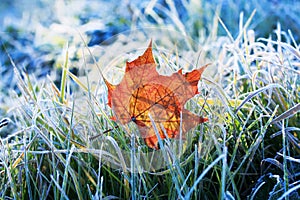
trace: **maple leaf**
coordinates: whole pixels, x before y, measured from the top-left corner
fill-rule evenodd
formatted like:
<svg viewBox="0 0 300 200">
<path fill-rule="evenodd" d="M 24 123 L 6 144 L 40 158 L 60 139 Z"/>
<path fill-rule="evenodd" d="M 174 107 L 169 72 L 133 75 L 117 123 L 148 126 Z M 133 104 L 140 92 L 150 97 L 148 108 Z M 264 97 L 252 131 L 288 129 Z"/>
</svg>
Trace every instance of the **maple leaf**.
<svg viewBox="0 0 300 200">
<path fill-rule="evenodd" d="M 164 76 L 159 74 L 156 69 L 156 64 L 152 52 L 152 40 L 143 55 L 131 62 L 126 62 L 125 74 L 121 82 L 117 85 L 113 85 L 105 80 L 108 90 L 108 104 L 114 112 L 115 118 L 119 123 L 124 124 L 128 123 L 132 121 L 137 124 L 140 133 L 146 144 L 151 148 L 158 149 L 158 139 L 152 125 L 153 121 L 162 139 L 166 138 L 165 132 L 169 138 L 179 138 L 180 128 L 182 132 L 182 138 L 185 139 L 185 133 L 198 124 L 208 121 L 208 119 L 196 115 L 192 113 L 184 108 L 185 103 L 191 98 L 198 93 L 198 89 L 197 85 L 202 73 L 208 65 L 203 66 L 199 69 L 196 69 L 189 73 L 182 74 L 182 69 L 170 76 Z"/>
</svg>

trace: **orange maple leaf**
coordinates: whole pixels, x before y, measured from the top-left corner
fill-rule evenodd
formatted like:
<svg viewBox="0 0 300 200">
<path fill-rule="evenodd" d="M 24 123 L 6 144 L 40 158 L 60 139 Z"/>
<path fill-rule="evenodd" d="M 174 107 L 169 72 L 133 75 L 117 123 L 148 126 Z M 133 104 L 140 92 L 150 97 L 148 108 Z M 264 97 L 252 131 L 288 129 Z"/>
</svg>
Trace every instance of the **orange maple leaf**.
<svg viewBox="0 0 300 200">
<path fill-rule="evenodd" d="M 184 108 L 185 103 L 191 98 L 198 93 L 198 89 L 197 85 L 202 73 L 208 65 L 206 65 L 189 73 L 182 74 L 182 69 L 170 76 L 159 75 L 156 69 L 156 64 L 152 52 L 152 40 L 144 54 L 133 61 L 126 63 L 126 67 L 125 74 L 121 82 L 117 85 L 112 85 L 105 80 L 108 90 L 108 104 L 115 113 L 115 117 L 120 123 L 125 124 L 132 121 L 137 124 L 139 131 L 145 142 L 150 148 L 158 149 L 158 139 L 152 125 L 153 121 L 162 139 L 166 138 L 165 133 L 171 138 L 179 138 L 180 129 L 181 127 L 183 139 L 185 138 L 185 133 L 198 124 L 208 121 L 208 119 L 196 115 L 192 113 Z"/>
</svg>

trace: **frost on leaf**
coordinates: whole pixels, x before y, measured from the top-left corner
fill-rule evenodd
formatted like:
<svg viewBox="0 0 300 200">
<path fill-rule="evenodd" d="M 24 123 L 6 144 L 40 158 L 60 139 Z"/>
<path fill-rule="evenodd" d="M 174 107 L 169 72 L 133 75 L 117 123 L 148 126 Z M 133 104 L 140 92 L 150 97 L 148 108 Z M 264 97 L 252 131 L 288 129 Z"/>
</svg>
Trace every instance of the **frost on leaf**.
<svg viewBox="0 0 300 200">
<path fill-rule="evenodd" d="M 106 79 L 105 82 L 108 88 L 108 104 L 114 112 L 116 120 L 121 124 L 125 124 L 133 121 L 138 127 L 140 133 L 146 144 L 151 148 L 158 149 L 158 139 L 155 133 L 155 129 L 152 125 L 153 121 L 162 139 L 166 138 L 165 132 L 169 138 L 179 138 L 180 129 L 181 127 L 183 140 L 186 132 L 200 123 L 206 122 L 207 118 L 200 117 L 192 113 L 184 108 L 185 103 L 191 98 L 198 93 L 198 89 L 197 85 L 202 73 L 208 65 L 206 65 L 189 73 L 182 74 L 182 69 L 170 76 L 164 76 L 159 74 L 156 70 L 156 64 L 152 52 L 152 41 L 144 53 L 133 61 L 126 64 L 125 74 L 121 82 L 117 85 L 111 85 Z M 150 115 L 152 119 L 151 122 Z"/>
</svg>

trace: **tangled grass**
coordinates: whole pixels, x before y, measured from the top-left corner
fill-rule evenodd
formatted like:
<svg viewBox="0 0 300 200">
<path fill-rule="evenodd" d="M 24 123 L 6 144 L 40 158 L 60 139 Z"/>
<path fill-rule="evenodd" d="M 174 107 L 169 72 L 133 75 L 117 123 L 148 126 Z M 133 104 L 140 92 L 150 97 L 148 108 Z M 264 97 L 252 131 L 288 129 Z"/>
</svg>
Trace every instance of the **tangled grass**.
<svg viewBox="0 0 300 200">
<path fill-rule="evenodd" d="M 11 120 L 2 120 L 2 131 L 7 123 L 13 123 L 16 129 L 0 140 L 0 196 L 4 199 L 118 199 L 242 199 L 299 199 L 300 151 L 300 117 L 299 113 L 300 107 L 300 54 L 299 47 L 290 31 L 281 30 L 280 23 L 270 38 L 255 38 L 255 31 L 248 28 L 253 16 L 244 24 L 241 18 L 238 36 L 234 37 L 220 18 L 216 14 L 215 19 L 226 32 L 227 36 L 218 36 L 215 30 L 203 41 L 184 40 L 184 49 L 167 49 L 168 53 L 157 54 L 156 58 L 161 66 L 179 68 L 178 58 L 188 60 L 195 67 L 200 63 L 212 62 L 212 67 L 205 75 L 199 86 L 201 94 L 187 103 L 187 108 L 193 112 L 208 116 L 209 122 L 198 126 L 189 133 L 188 142 L 168 140 L 162 143 L 159 153 L 149 149 L 137 135 L 136 127 L 132 124 L 122 126 L 110 119 L 112 112 L 106 104 L 107 92 L 101 77 L 94 74 L 100 71 L 112 79 L 117 79 L 127 58 L 139 55 L 134 51 L 126 51 L 126 55 L 115 60 L 111 60 L 111 51 L 130 44 L 135 41 L 127 35 L 119 34 L 112 45 L 101 49 L 87 48 L 82 40 L 82 57 L 78 63 L 79 75 L 72 74 L 68 69 L 75 64 L 69 60 L 67 47 L 65 48 L 60 85 L 55 84 L 51 78 L 40 80 L 19 70 L 15 65 L 14 70 L 20 94 L 9 92 Z M 162 38 L 152 35 L 158 49 L 168 47 L 168 43 Z M 144 42 L 149 35 L 143 35 L 138 39 L 137 46 Z M 173 37 L 177 45 L 181 44 L 178 39 Z M 221 28 L 215 22 L 214 30 Z M 177 51 L 182 53 L 182 57 L 176 55 Z M 163 55 L 170 56 L 163 59 Z"/>
</svg>

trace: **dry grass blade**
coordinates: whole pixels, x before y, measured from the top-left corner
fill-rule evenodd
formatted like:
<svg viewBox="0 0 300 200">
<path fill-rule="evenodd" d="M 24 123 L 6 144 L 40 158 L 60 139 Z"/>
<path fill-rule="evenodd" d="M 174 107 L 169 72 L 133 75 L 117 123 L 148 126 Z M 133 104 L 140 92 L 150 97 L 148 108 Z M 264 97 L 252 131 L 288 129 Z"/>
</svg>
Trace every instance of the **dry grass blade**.
<svg viewBox="0 0 300 200">
<path fill-rule="evenodd" d="M 286 159 L 292 162 L 295 162 L 300 164 L 300 159 L 296 159 L 292 157 L 288 156 L 286 156 Z M 278 155 L 283 156 L 283 154 L 279 153 L 277 153 Z"/>
<path fill-rule="evenodd" d="M 285 88 L 282 87 L 281 85 L 277 84 L 270 84 L 257 90 L 250 93 L 247 97 L 238 107 L 239 108 L 237 108 L 235 113 L 236 113 L 242 108 L 244 104 L 251 100 L 251 99 L 260 93 L 265 91 L 265 90 L 278 87 L 279 88 L 283 89 L 285 91 L 286 91 Z"/>
<path fill-rule="evenodd" d="M 259 41 L 263 41 L 274 44 L 279 45 L 279 44 L 284 47 L 284 48 L 288 50 L 292 53 L 299 59 L 300 59 L 300 54 L 299 50 L 296 49 L 289 44 L 284 42 L 279 42 L 281 43 L 274 41 L 273 41 L 269 39 L 261 38 L 257 40 Z"/>
<path fill-rule="evenodd" d="M 296 49 L 290 45 L 286 43 L 281 43 L 282 46 L 290 51 L 295 55 L 296 55 L 296 56 L 300 61 L 300 54 L 299 50 Z"/>
<path fill-rule="evenodd" d="M 272 121 L 272 124 L 285 119 L 289 118 L 293 116 L 300 111 L 300 103 L 291 108 L 286 111 L 277 117 Z"/>
</svg>

